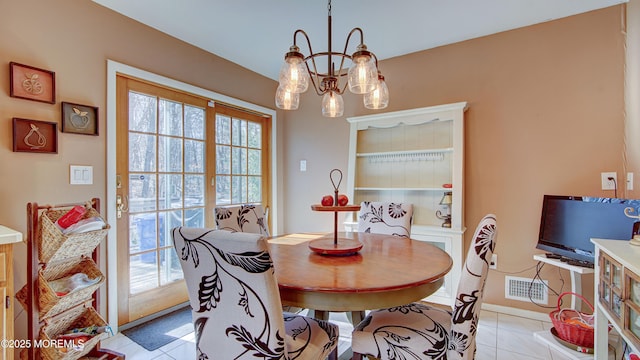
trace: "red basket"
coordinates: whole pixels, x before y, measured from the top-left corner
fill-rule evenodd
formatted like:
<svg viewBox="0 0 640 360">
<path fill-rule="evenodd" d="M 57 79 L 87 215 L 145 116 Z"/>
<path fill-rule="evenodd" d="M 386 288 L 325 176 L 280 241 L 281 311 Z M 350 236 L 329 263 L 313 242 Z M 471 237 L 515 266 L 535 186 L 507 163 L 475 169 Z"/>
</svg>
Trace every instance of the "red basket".
<svg viewBox="0 0 640 360">
<path fill-rule="evenodd" d="M 594 339 L 593 314 L 594 308 L 589 301 L 579 294 L 571 292 L 564 292 L 558 297 L 557 308 L 549 314 L 550 318 L 559 337 L 563 340 L 580 347 L 590 348 L 594 348 Z M 564 295 L 572 295 L 578 297 L 590 307 L 592 313 L 591 315 L 583 313 L 573 309 L 560 309 L 561 300 Z"/>
</svg>

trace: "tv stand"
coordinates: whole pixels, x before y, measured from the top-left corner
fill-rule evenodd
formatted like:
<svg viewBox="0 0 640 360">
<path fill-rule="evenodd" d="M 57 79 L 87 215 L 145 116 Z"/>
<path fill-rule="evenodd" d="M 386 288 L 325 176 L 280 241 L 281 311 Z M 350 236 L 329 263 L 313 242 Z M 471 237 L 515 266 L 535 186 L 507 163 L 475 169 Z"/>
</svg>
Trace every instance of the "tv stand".
<svg viewBox="0 0 640 360">
<path fill-rule="evenodd" d="M 549 258 L 542 254 L 532 256 L 535 260 L 561 268 L 565 269 L 570 271 L 571 283 L 571 291 L 578 294 L 582 294 L 581 276 L 584 274 L 591 274 L 595 272 L 593 268 L 572 264 L 561 260 L 564 259 Z M 571 302 L 571 308 L 578 310 L 581 310 L 582 301 L 578 298 L 572 295 Z"/>
</svg>

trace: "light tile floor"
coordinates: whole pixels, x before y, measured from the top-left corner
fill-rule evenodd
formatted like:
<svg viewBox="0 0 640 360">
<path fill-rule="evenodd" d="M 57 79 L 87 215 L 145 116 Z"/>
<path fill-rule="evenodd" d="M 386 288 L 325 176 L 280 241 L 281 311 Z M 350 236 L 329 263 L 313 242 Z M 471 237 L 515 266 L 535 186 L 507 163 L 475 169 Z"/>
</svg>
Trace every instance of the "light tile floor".
<svg viewBox="0 0 640 360">
<path fill-rule="evenodd" d="M 550 322 L 536 320 L 482 310 L 477 338 L 477 360 L 563 360 L 572 359 L 560 353 L 534 338 L 534 333 L 539 331 L 548 330 L 553 326 Z M 147 360 L 152 359 L 165 360 L 195 360 L 195 338 L 193 333 L 164 346 L 152 352 L 146 350 L 120 333 L 102 342 L 102 347 L 117 351 L 125 354 L 127 360 Z M 340 328 L 340 334 L 339 353 L 343 354 L 340 359 L 348 358 L 350 351 L 344 352 L 348 348 L 352 327 L 340 313 L 333 317 L 333 313 L 331 319 L 338 321 Z"/>
</svg>

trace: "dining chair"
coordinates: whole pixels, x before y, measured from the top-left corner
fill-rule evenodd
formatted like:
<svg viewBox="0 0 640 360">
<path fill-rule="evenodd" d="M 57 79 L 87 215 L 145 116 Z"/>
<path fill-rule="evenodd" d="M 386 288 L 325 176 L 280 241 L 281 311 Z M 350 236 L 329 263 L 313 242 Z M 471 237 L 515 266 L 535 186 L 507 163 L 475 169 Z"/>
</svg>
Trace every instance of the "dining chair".
<svg viewBox="0 0 640 360">
<path fill-rule="evenodd" d="M 233 231 L 261 234 L 267 237 L 270 236 L 266 214 L 261 204 L 243 204 L 238 205 L 215 207 L 214 212 L 216 225 L 218 229 Z"/>
<path fill-rule="evenodd" d="M 412 204 L 404 203 L 382 202 L 376 202 L 362 201 L 358 217 L 358 232 L 375 233 L 393 235 L 409 238 L 413 213 L 413 208 Z"/>
<path fill-rule="evenodd" d="M 475 355 L 479 313 L 490 260 L 494 250 L 497 233 L 496 215 L 488 214 L 479 223 L 468 251 L 453 310 L 446 310 L 422 303 L 416 303 L 390 308 L 372 311 L 362 322 L 355 326 L 352 337 L 353 360 L 361 360 L 364 354 L 381 359 L 473 359 Z"/>
<path fill-rule="evenodd" d="M 172 230 L 174 246 L 180 259 L 188 292 L 196 338 L 196 359 L 298 359 L 303 360 L 337 359 L 338 326 L 328 322 L 282 311 L 280 296 L 272 261 L 263 235 L 212 229 L 177 227 Z"/>
</svg>

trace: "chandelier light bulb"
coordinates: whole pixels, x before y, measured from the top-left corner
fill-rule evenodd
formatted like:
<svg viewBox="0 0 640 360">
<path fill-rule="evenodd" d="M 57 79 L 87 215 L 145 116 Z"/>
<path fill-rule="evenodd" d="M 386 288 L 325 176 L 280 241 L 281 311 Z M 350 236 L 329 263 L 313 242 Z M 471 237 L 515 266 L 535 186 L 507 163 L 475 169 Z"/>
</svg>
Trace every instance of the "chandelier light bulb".
<svg viewBox="0 0 640 360">
<path fill-rule="evenodd" d="M 341 95 L 332 91 L 331 91 L 323 95 L 322 106 L 322 115 L 326 117 L 339 117 L 343 116 L 344 110 L 344 104 L 343 99 Z"/>
<path fill-rule="evenodd" d="M 297 110 L 299 106 L 299 102 L 300 94 L 287 91 L 284 87 L 279 86 L 276 92 L 276 106 L 281 109 L 288 110 Z"/>
</svg>

